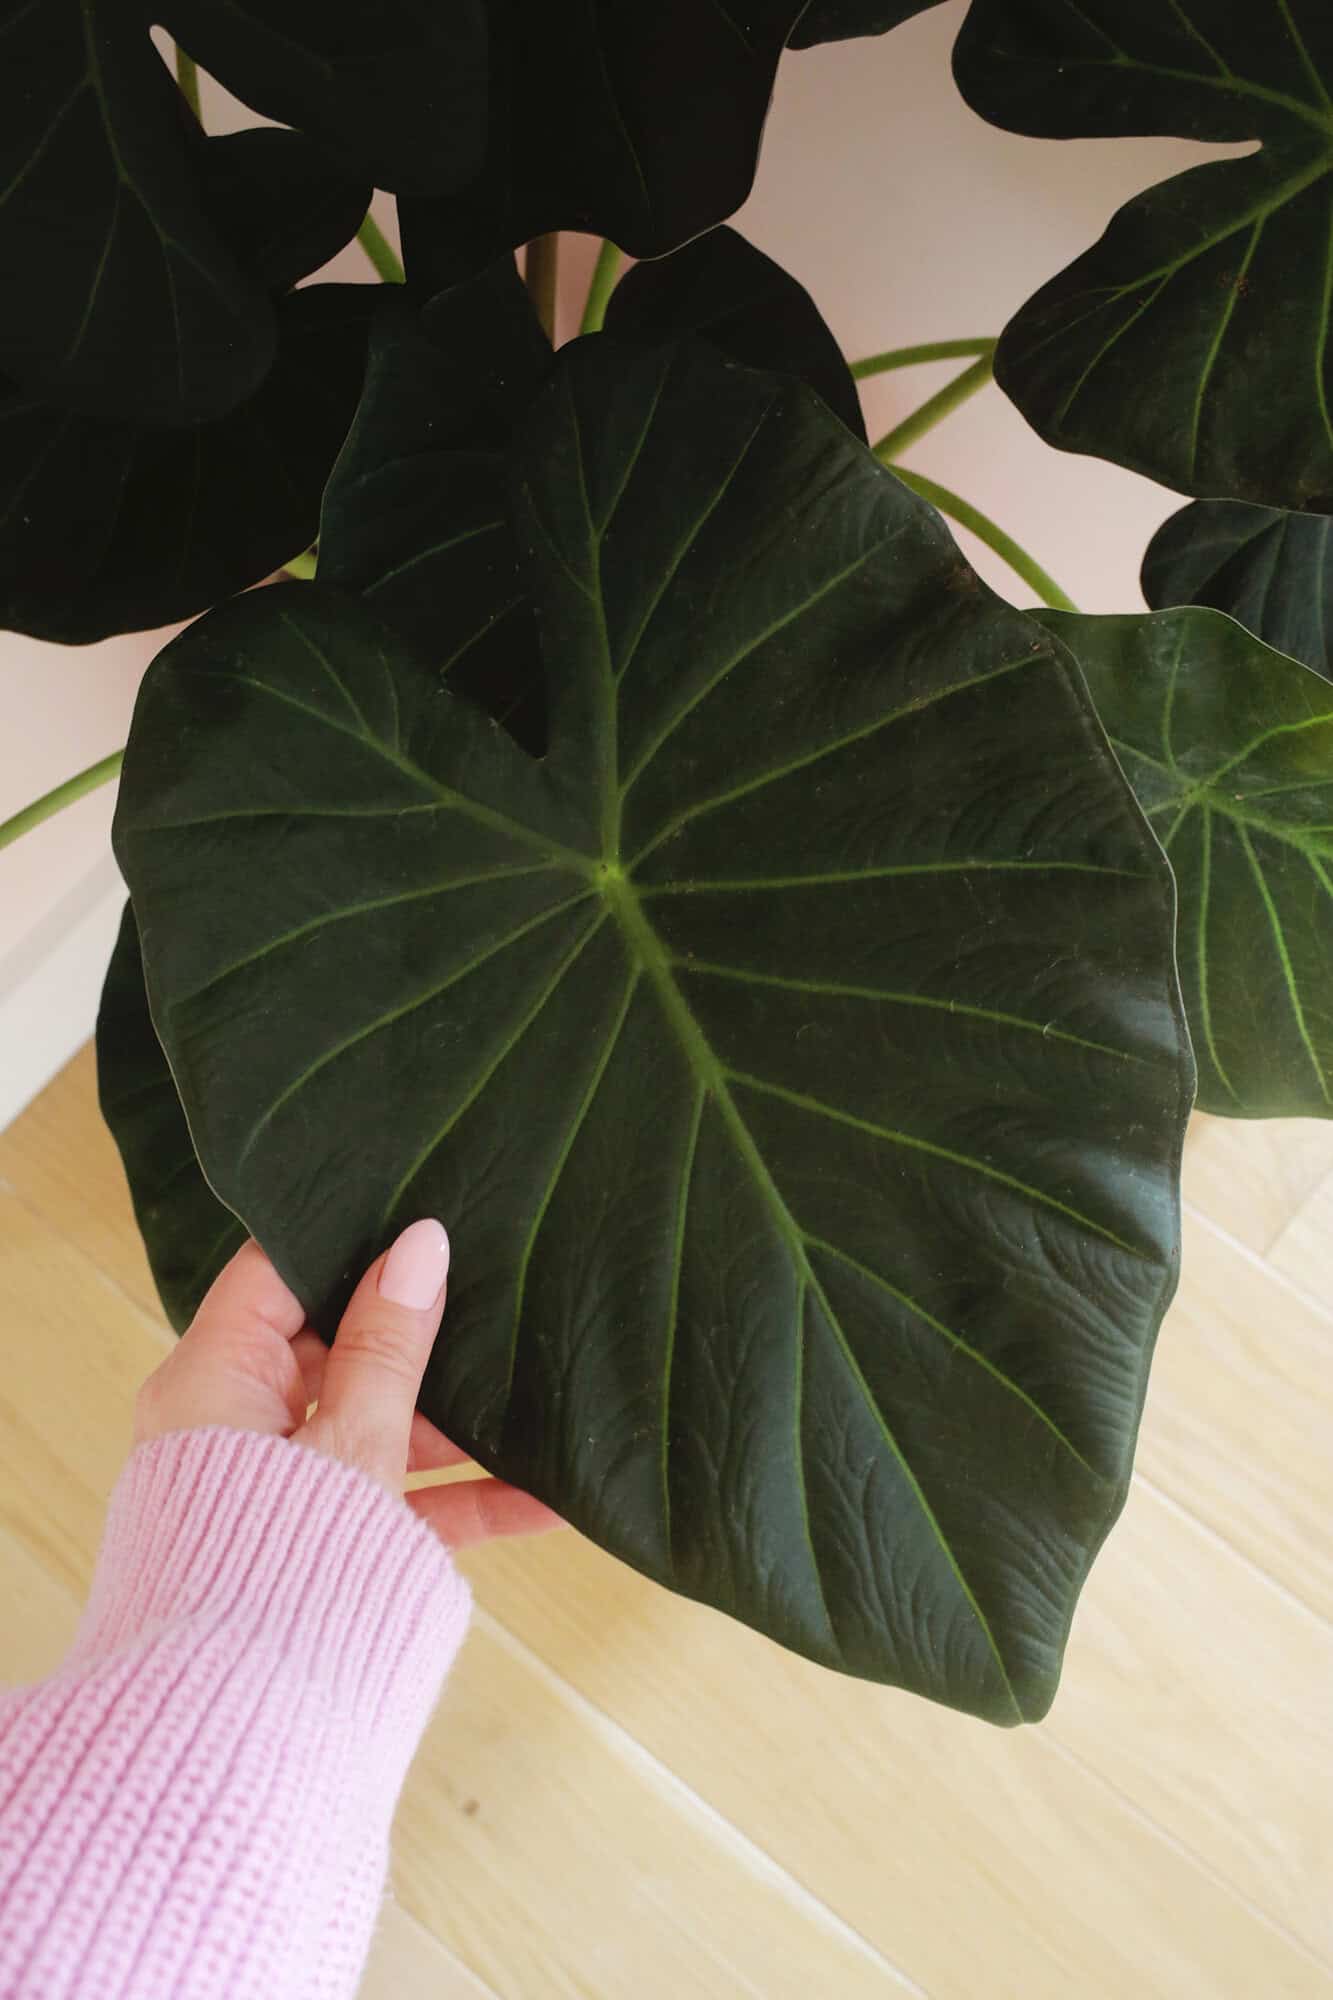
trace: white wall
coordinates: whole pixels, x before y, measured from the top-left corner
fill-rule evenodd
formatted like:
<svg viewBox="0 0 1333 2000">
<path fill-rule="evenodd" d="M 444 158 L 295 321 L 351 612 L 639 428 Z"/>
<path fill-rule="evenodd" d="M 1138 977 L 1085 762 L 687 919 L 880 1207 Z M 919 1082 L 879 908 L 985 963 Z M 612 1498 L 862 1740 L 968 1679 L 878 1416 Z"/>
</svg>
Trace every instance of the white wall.
<svg viewBox="0 0 1333 2000">
<path fill-rule="evenodd" d="M 1117 205 L 1144 186 L 1220 150 L 1167 141 L 1032 142 L 996 131 L 971 114 L 954 91 L 947 58 L 965 0 L 951 0 L 882 39 L 837 44 L 787 57 L 781 72 L 756 191 L 737 220 L 740 227 L 806 283 L 851 357 L 910 342 L 996 333 L 1024 297 L 1097 237 Z M 0 853 L 0 1127 L 89 1034 L 120 897 L 106 843 L 112 799 L 108 788 Z M 955 414 L 906 458 L 999 519 L 1089 611 L 1137 608 L 1137 565 L 1153 528 L 1179 501 L 1132 473 L 1048 450 L 994 388 Z M 60 649 L 0 636 L 0 817 L 123 742 L 138 677 L 160 640 L 130 637 L 87 649 Z M 871 436 L 886 429 L 949 376 L 946 367 L 898 372 L 865 385 Z M 572 332 L 592 245 L 574 238 L 566 251 L 563 319 Z M 1031 596 L 992 555 L 960 536 L 983 575 L 1017 603 Z M 205 102 L 209 126 L 253 122 L 214 98 Z M 355 248 L 342 254 L 330 276 L 367 276 Z"/>
</svg>

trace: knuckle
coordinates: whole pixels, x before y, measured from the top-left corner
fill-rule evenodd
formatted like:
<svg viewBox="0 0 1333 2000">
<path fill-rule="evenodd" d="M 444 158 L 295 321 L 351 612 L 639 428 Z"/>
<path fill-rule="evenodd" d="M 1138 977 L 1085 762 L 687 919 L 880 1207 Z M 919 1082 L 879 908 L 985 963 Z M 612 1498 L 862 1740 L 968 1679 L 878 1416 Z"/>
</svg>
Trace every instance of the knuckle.
<svg viewBox="0 0 1333 2000">
<path fill-rule="evenodd" d="M 414 1385 L 420 1370 L 420 1364 L 410 1332 L 388 1314 L 370 1312 L 344 1324 L 337 1337 L 334 1350 L 340 1349 L 343 1358 L 371 1368 L 388 1379 Z"/>
</svg>

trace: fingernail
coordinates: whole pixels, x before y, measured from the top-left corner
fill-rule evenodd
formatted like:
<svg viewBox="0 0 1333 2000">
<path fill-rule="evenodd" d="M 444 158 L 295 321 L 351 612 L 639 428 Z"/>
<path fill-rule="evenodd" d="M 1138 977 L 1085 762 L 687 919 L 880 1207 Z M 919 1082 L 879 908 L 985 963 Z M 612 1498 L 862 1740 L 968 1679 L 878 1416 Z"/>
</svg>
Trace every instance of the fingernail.
<svg viewBox="0 0 1333 2000">
<path fill-rule="evenodd" d="M 423 1219 L 414 1223 L 401 1233 L 390 1249 L 381 1270 L 378 1285 L 379 1294 L 391 1303 L 415 1310 L 425 1310 L 435 1304 L 443 1287 L 449 1267 L 450 1247 L 447 1232 L 437 1219 Z"/>
</svg>

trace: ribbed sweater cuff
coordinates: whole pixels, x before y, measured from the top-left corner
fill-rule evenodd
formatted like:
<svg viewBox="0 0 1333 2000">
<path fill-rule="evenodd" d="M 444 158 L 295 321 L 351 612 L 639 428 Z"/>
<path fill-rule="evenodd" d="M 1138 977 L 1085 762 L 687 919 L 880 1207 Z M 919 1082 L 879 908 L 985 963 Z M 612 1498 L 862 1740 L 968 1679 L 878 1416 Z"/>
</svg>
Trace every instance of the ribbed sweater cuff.
<svg viewBox="0 0 1333 2000">
<path fill-rule="evenodd" d="M 380 1773 L 395 1793 L 466 1630 L 471 1592 L 436 1536 L 393 1495 L 353 1467 L 286 1440 L 216 1427 L 170 1434 L 134 1450 L 113 1493 L 94 1585 L 69 1664 L 84 1663 L 186 1623 L 204 1639 L 237 1629 L 326 1698 L 331 1708 L 372 1739 Z"/>
</svg>

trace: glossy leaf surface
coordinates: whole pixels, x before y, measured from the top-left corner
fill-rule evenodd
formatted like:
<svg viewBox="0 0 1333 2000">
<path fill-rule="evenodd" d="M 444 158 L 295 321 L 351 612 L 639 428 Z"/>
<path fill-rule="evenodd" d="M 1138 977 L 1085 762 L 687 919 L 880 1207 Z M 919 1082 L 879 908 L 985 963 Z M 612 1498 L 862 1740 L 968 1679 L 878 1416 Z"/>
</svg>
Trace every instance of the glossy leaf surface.
<svg viewBox="0 0 1333 2000">
<path fill-rule="evenodd" d="M 183 1330 L 213 1279 L 246 1237 L 246 1230 L 212 1193 L 197 1162 L 183 1110 L 150 1017 L 135 921 L 127 902 L 103 989 L 96 1030 L 99 1101 L 123 1160 L 139 1226 L 167 1317 L 177 1332 Z"/>
<path fill-rule="evenodd" d="M 867 441 L 856 385 L 839 347 L 809 293 L 790 274 L 729 227 L 708 232 L 669 257 L 638 264 L 623 277 L 612 294 L 604 323 L 609 334 L 654 341 L 697 335 L 745 366 L 792 374 L 815 390 L 858 438 Z"/>
<path fill-rule="evenodd" d="M 1214 1113 L 1256 1117 L 1333 1115 L 1333 688 L 1313 671 L 1266 647 L 1230 619 L 1210 610 L 1184 609 L 1143 616 L 1089 618 L 1047 612 L 1040 616 L 1074 650 L 1115 750 L 1171 860 L 1179 888 L 1179 965 L 1199 1070 L 1199 1104 Z"/>
<path fill-rule="evenodd" d="M 1195 602 L 1230 615 L 1267 644 L 1333 679 L 1333 517 L 1295 514 L 1237 502 L 1203 501 L 1191 504 L 1167 520 L 1154 536 L 1144 558 L 1141 581 L 1144 596 L 1154 610 Z"/>
<path fill-rule="evenodd" d="M 277 302 L 278 360 L 256 395 L 220 419 L 190 430 L 152 429 L 90 418 L 11 389 L 0 404 L 0 625 L 50 640 L 80 644 L 189 617 L 239 589 L 253 585 L 309 545 L 316 533 L 323 487 L 355 413 L 364 371 L 368 325 L 377 294 L 372 286 L 327 286 L 304 288 Z"/>
<path fill-rule="evenodd" d="M 357 600 L 320 584 L 252 593 L 190 628 L 149 670 L 128 751 L 115 837 L 140 922 L 152 1006 L 208 1177 L 329 1328 L 366 1258 L 408 1217 L 439 1212 L 455 1237 L 448 1333 L 431 1359 L 422 1406 L 450 1435 L 633 1564 L 837 1668 L 894 1682 L 1005 1723 L 1040 1715 L 1051 1698 L 1077 1590 L 1124 1496 L 1152 1342 L 1176 1272 L 1178 1151 L 1191 1081 L 1171 960 L 1171 882 L 1061 648 L 979 584 L 936 519 L 807 392 L 689 348 L 639 352 L 600 336 L 567 349 L 513 451 L 512 505 L 550 682 L 551 749 L 533 761 Z M 208 759 L 179 755 L 203 731 Z"/>
<path fill-rule="evenodd" d="M 1195 168 L 1140 195 L 1117 214 L 1100 242 L 1031 298 L 1005 330 L 996 355 L 996 378 L 1041 435 L 1056 446 L 1116 460 L 1185 493 L 1333 513 L 1333 232 L 1333 10 L 1322 0 L 993 0 L 974 0 L 955 50 L 956 79 L 973 109 L 1007 129 L 1051 138 L 1159 133 L 1206 141 L 1262 141 L 1253 155 Z"/>
<path fill-rule="evenodd" d="M 115 421 L 172 424 L 208 420 L 255 392 L 273 358 L 275 331 L 267 289 L 242 265 L 208 212 L 203 143 L 168 72 L 148 38 L 150 11 L 132 0 L 0 0 L 0 263 L 6 307 L 0 318 L 0 369 L 30 390 Z"/>
<path fill-rule="evenodd" d="M 487 155 L 482 172 L 452 199 L 401 204 L 408 272 L 432 292 L 489 263 L 499 254 L 549 230 L 572 229 L 609 237 L 634 256 L 662 255 L 731 214 L 749 194 L 778 59 L 802 0 L 672 0 L 672 6 L 588 5 L 586 0 L 490 0 L 491 74 Z"/>
</svg>

